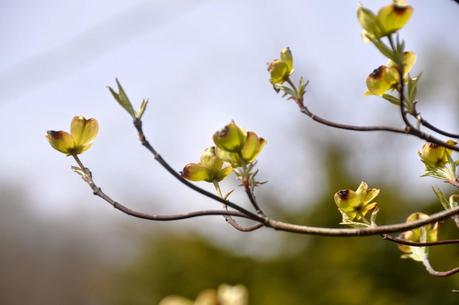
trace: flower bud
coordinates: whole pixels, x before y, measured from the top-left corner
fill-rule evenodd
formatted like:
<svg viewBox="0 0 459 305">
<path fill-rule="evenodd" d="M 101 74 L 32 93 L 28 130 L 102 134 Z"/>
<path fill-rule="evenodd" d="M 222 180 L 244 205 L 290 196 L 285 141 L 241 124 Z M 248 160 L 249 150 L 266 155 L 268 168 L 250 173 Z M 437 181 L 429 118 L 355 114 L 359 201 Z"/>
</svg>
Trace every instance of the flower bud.
<svg viewBox="0 0 459 305">
<path fill-rule="evenodd" d="M 414 242 L 433 242 L 437 241 L 438 229 L 438 223 L 432 224 L 428 224 L 422 227 L 418 228 L 403 233 L 399 236 L 406 240 Z M 399 244 L 398 247 L 401 252 L 403 252 L 402 258 L 410 258 L 417 261 L 423 261 L 427 255 L 427 247 L 416 247 L 405 245 Z M 407 223 L 428 218 L 429 216 L 423 213 L 416 212 L 409 215 L 406 221 Z"/>
<path fill-rule="evenodd" d="M 411 17 L 413 13 L 413 9 L 410 5 L 394 4 L 396 3 L 382 7 L 378 12 L 377 18 L 383 29 L 385 35 L 390 34 L 399 30 L 408 22 Z"/>
<path fill-rule="evenodd" d="M 185 166 L 182 172 L 183 177 L 189 180 L 195 181 L 218 182 L 222 180 L 232 173 L 233 169 L 231 166 L 223 167 L 224 163 L 216 154 L 216 147 L 210 147 L 205 150 L 202 154 L 199 163 L 190 163 Z"/>
<path fill-rule="evenodd" d="M 366 82 L 368 90 L 364 95 L 374 95 L 381 96 L 389 90 L 395 88 L 399 81 L 399 73 L 395 67 L 389 67 L 382 65 L 374 70 L 367 78 Z"/>
<path fill-rule="evenodd" d="M 416 61 L 417 57 L 415 53 L 411 51 L 405 51 L 403 54 L 403 65 L 404 79 L 412 69 Z M 396 63 L 389 59 L 387 65 L 389 68 L 394 67 L 398 68 L 397 67 Z"/>
<path fill-rule="evenodd" d="M 71 154 L 71 150 L 75 147 L 75 144 L 74 139 L 72 135 L 64 131 L 56 131 L 48 130 L 46 136 L 49 142 L 52 147 L 60 152 L 70 155 Z"/>
<path fill-rule="evenodd" d="M 250 132 L 247 132 L 246 140 L 243 146 L 241 151 L 241 155 L 243 159 L 246 163 L 249 163 L 255 160 L 258 155 L 266 143 L 266 139 L 260 138 L 253 132 L 249 131 Z"/>
<path fill-rule="evenodd" d="M 289 76 L 289 69 L 287 63 L 281 60 L 277 59 L 270 63 L 268 67 L 268 71 L 270 72 L 270 81 L 273 85 L 277 84 L 281 84 L 285 82 Z"/>
<path fill-rule="evenodd" d="M 231 123 L 227 125 L 221 130 L 217 132 L 213 135 L 213 140 L 216 146 L 219 148 L 229 152 L 239 152 L 243 145 L 246 137 L 245 132 L 232 121 Z"/>
<path fill-rule="evenodd" d="M 344 189 L 339 191 L 335 193 L 334 198 L 336 204 L 343 217 L 343 222 L 350 221 L 359 220 L 363 218 L 368 212 L 376 207 L 377 203 L 371 201 L 378 196 L 380 190 L 373 188 L 368 188 L 368 186 L 365 182 L 361 182 L 357 190 L 355 191 L 348 189 Z"/>
<path fill-rule="evenodd" d="M 57 150 L 68 155 L 80 154 L 90 148 L 98 132 L 99 127 L 96 119 L 86 119 L 82 116 L 75 116 L 72 120 L 70 134 L 64 131 L 48 131 L 46 136 L 51 146 Z"/>
<path fill-rule="evenodd" d="M 440 167 L 444 167 L 448 162 L 452 152 L 451 150 L 439 145 L 432 143 L 427 142 L 423 145 L 422 149 L 418 153 L 423 163 L 427 166 L 436 168 Z M 457 143 L 452 140 L 448 140 L 446 143 L 450 145 L 456 145 Z"/>
<path fill-rule="evenodd" d="M 376 16 L 375 15 L 372 11 L 366 8 L 361 5 L 359 5 L 357 11 L 357 17 L 359 22 L 364 30 L 364 36 L 369 35 L 370 35 L 375 38 L 378 38 L 382 36 L 382 32 Z"/>
<path fill-rule="evenodd" d="M 282 49 L 280 55 L 280 60 L 284 62 L 287 66 L 288 71 L 288 75 L 290 75 L 294 72 L 293 63 L 293 57 L 291 51 L 289 47 Z"/>
<path fill-rule="evenodd" d="M 216 154 L 219 158 L 225 162 L 229 163 L 234 168 L 241 167 L 243 163 L 243 162 L 239 154 L 239 153 L 224 151 L 226 150 L 221 149 L 218 147 L 216 147 Z"/>
</svg>

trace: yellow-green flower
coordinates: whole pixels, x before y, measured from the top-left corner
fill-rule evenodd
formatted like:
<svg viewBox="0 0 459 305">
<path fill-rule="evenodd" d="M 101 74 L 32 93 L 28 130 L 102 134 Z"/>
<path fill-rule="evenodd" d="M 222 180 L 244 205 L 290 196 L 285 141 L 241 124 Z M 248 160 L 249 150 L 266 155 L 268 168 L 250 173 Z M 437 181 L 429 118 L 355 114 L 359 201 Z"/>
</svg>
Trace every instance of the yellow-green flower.
<svg viewBox="0 0 459 305">
<path fill-rule="evenodd" d="M 377 206 L 377 202 L 372 202 L 378 195 L 381 190 L 373 188 L 368 188 L 368 184 L 362 181 L 356 191 L 348 189 L 343 189 L 335 193 L 334 198 L 336 204 L 343 217 L 343 222 L 350 221 L 357 221 L 362 219 L 368 212 L 372 210 Z"/>
<path fill-rule="evenodd" d="M 401 29 L 410 19 L 413 13 L 413 8 L 405 3 L 404 1 L 395 1 L 394 3 L 385 6 L 380 9 L 376 15 L 370 10 L 360 5 L 357 10 L 357 18 L 363 29 L 363 37 L 370 36 L 376 39 L 389 35 Z"/>
<path fill-rule="evenodd" d="M 239 152 L 241 149 L 246 139 L 246 132 L 238 126 L 236 125 L 234 121 L 232 121 L 222 129 L 213 135 L 213 140 L 217 147 L 229 152 Z"/>
<path fill-rule="evenodd" d="M 448 162 L 452 152 L 453 151 L 437 144 L 427 142 L 423 145 L 421 151 L 417 152 L 422 161 L 427 167 L 431 167 L 435 168 L 444 167 Z M 458 143 L 453 140 L 449 140 L 445 142 L 450 145 L 455 145 Z"/>
<path fill-rule="evenodd" d="M 202 154 L 199 163 L 190 163 L 185 166 L 182 172 L 183 177 L 189 180 L 195 181 L 218 182 L 222 180 L 232 173 L 233 169 L 231 166 L 224 167 L 224 161 L 217 156 L 215 147 L 210 147 L 205 150 Z"/>
<path fill-rule="evenodd" d="M 357 11 L 357 18 L 363 29 L 364 35 L 362 36 L 369 35 L 370 35 L 375 38 L 379 38 L 379 37 L 383 36 L 383 34 L 381 26 L 375 14 L 370 10 L 366 8 L 359 4 Z"/>
<path fill-rule="evenodd" d="M 234 167 L 239 167 L 254 161 L 266 143 L 266 140 L 260 137 L 255 133 L 251 131 L 246 132 L 232 121 L 221 130 L 215 133 L 213 137 L 214 142 L 217 147 L 216 154 L 219 158 L 229 163 Z"/>
<path fill-rule="evenodd" d="M 268 66 L 268 70 L 270 74 L 270 81 L 273 85 L 280 84 L 284 83 L 288 78 L 294 71 L 293 62 L 293 57 L 290 49 L 288 47 L 283 49 L 282 48 L 280 55 L 280 59 L 276 59 L 271 62 Z"/>
<path fill-rule="evenodd" d="M 280 60 L 284 62 L 287 66 L 289 75 L 290 75 L 294 72 L 293 61 L 293 56 L 291 51 L 289 47 L 282 49 L 280 55 Z"/>
<path fill-rule="evenodd" d="M 403 61 L 402 63 L 403 65 L 404 79 L 412 69 L 416 61 L 417 57 L 415 53 L 411 51 L 405 51 L 403 54 Z M 397 69 L 397 64 L 390 59 L 389 58 L 387 66 L 390 68 L 392 67 L 396 67 Z"/>
<path fill-rule="evenodd" d="M 433 242 L 437 241 L 438 229 L 438 223 L 433 224 L 429 224 L 422 227 L 418 228 L 403 233 L 399 236 L 406 240 L 414 242 Z M 424 247 L 416 247 L 405 245 L 399 244 L 398 247 L 401 252 L 403 252 L 402 258 L 410 258 L 417 261 L 423 261 L 427 256 L 428 252 L 428 248 Z M 409 215 L 406 221 L 407 223 L 428 218 L 429 216 L 423 213 L 416 212 Z"/>
<path fill-rule="evenodd" d="M 75 116 L 72 120 L 70 133 L 63 131 L 48 130 L 46 136 L 51 146 L 60 152 L 69 155 L 75 155 L 80 154 L 90 148 L 98 132 L 99 127 L 96 119 L 86 119 L 82 116 Z"/>
<path fill-rule="evenodd" d="M 368 90 L 363 94 L 368 95 L 374 95 L 381 96 L 389 90 L 396 88 L 399 82 L 399 75 L 398 70 L 394 67 L 390 67 L 382 65 L 376 69 L 366 78 L 366 83 Z"/>
<path fill-rule="evenodd" d="M 382 7 L 378 12 L 377 18 L 381 25 L 383 29 L 384 35 L 388 35 L 401 29 L 410 19 L 413 13 L 413 8 L 406 4 L 402 4 L 400 1 L 399 3 L 395 3 Z"/>
</svg>

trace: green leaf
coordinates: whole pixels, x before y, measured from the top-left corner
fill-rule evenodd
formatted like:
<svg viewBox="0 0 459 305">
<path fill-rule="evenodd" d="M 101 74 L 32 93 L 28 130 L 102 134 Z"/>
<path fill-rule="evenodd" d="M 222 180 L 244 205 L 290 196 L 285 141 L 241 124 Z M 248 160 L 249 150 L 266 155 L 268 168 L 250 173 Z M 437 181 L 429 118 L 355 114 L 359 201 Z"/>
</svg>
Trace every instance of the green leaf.
<svg viewBox="0 0 459 305">
<path fill-rule="evenodd" d="M 445 210 L 449 209 L 450 204 L 449 202 L 441 190 L 437 187 L 432 187 L 433 190 L 436 196 L 442 205 Z"/>
<path fill-rule="evenodd" d="M 306 81 L 305 82 L 303 77 L 301 77 L 299 83 L 298 95 L 302 98 L 303 98 L 305 93 L 306 93 L 306 88 L 309 83 L 309 80 Z"/>
<path fill-rule="evenodd" d="M 139 110 L 139 111 L 136 112 L 135 117 L 140 120 L 142 117 L 145 111 L 148 104 L 148 100 L 147 99 L 143 99 L 145 100 L 142 100 Z"/>
<path fill-rule="evenodd" d="M 370 217 L 370 221 L 371 225 L 376 225 L 376 218 L 379 211 L 380 210 L 376 207 L 372 212 Z"/>
<path fill-rule="evenodd" d="M 398 106 L 400 105 L 400 101 L 399 98 L 393 96 L 389 94 L 383 94 L 382 97 L 386 100 Z"/>
<path fill-rule="evenodd" d="M 110 87 L 108 87 L 109 90 L 117 102 L 130 114 L 133 119 L 136 118 L 136 114 L 131 102 L 130 101 L 125 92 L 118 79 L 116 79 L 116 81 L 118 89 L 118 93 L 115 91 Z"/>
<path fill-rule="evenodd" d="M 373 44 L 383 55 L 392 60 L 395 62 L 395 59 L 396 57 L 393 51 L 385 44 L 380 40 L 373 37 L 369 35 L 367 35 L 367 37 Z"/>
</svg>

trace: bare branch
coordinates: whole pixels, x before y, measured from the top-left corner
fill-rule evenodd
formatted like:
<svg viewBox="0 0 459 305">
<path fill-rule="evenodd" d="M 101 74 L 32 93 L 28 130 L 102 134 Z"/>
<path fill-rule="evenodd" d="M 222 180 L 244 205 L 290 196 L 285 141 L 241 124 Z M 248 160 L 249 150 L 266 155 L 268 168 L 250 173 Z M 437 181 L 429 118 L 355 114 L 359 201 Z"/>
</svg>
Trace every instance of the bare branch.
<svg viewBox="0 0 459 305">
<path fill-rule="evenodd" d="M 431 265 L 427 257 L 422 262 L 426 269 L 428 273 L 434 276 L 441 277 L 447 277 L 457 273 L 459 273 L 459 267 L 454 268 L 447 271 L 436 271 Z"/>
<path fill-rule="evenodd" d="M 248 198 L 252 205 L 255 209 L 258 215 L 265 217 L 265 215 L 264 213 L 259 206 L 254 193 L 252 189 L 248 184 L 244 184 L 244 188 Z"/>
<path fill-rule="evenodd" d="M 410 246 L 418 247 L 435 246 L 454 244 L 455 244 L 459 243 L 459 239 L 449 240 L 443 240 L 432 242 L 415 242 L 400 238 L 391 236 L 392 235 L 384 234 L 380 236 L 385 240 L 391 241 L 395 243 Z"/>
<path fill-rule="evenodd" d="M 422 116 L 418 115 L 420 121 L 422 125 L 428 128 L 437 133 L 450 138 L 454 138 L 459 139 L 459 135 L 445 131 L 433 125 L 423 118 Z"/>
<path fill-rule="evenodd" d="M 351 228 L 347 229 L 306 226 L 286 223 L 274 220 L 269 220 L 267 226 L 277 230 L 295 233 L 303 234 L 327 236 L 337 236 L 348 237 L 365 236 L 378 235 L 392 233 L 397 233 L 406 231 L 446 219 L 459 214 L 459 206 L 455 207 L 455 208 L 439 212 L 431 215 L 427 218 L 407 223 L 403 223 L 368 227 L 364 228 Z"/>
<path fill-rule="evenodd" d="M 316 115 L 310 111 L 307 107 L 302 105 L 303 106 L 299 106 L 301 112 L 309 117 L 313 120 L 321 124 L 331 127 L 335 128 L 340 129 L 363 132 L 374 131 L 384 131 L 402 134 L 408 134 L 409 132 L 402 128 L 398 128 L 387 126 L 361 126 L 346 124 L 339 123 L 328 120 Z"/>
<path fill-rule="evenodd" d="M 93 191 L 93 194 L 101 198 L 115 208 L 128 215 L 138 218 L 157 221 L 173 221 L 204 216 L 213 216 L 217 215 L 230 216 L 245 218 L 251 218 L 246 215 L 240 212 L 223 210 L 207 210 L 184 213 L 166 215 L 150 214 L 140 212 L 133 210 L 114 200 L 109 196 L 105 193 L 102 190 L 99 186 L 97 186 L 92 177 L 92 174 L 89 169 L 85 167 L 77 155 L 73 155 L 74 158 L 78 165 L 81 170 L 81 175 L 84 181 L 90 186 Z"/>
<path fill-rule="evenodd" d="M 145 136 L 142 127 L 142 121 L 136 118 L 133 122 L 136 129 L 138 133 L 139 139 L 141 143 L 147 150 L 151 152 L 157 162 L 179 181 L 191 189 L 201 194 L 214 200 L 224 204 L 248 216 L 247 218 L 260 222 L 264 223 L 266 220 L 262 217 L 228 200 L 226 200 L 197 186 L 191 183 L 185 179 L 167 163 L 155 149 L 151 145 Z"/>
</svg>

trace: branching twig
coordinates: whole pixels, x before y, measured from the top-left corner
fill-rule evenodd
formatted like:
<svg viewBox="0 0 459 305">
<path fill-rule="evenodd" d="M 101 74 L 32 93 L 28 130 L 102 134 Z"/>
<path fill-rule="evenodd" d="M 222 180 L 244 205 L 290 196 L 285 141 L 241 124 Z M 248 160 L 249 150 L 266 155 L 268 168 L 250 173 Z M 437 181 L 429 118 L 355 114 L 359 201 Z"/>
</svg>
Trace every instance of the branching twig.
<svg viewBox="0 0 459 305">
<path fill-rule="evenodd" d="M 198 187 L 186 180 L 167 163 L 151 145 L 146 138 L 142 128 L 142 122 L 138 119 L 134 121 L 134 125 L 137 130 L 141 144 L 149 150 L 160 164 L 171 174 L 182 183 L 201 194 L 222 203 L 227 205 L 246 215 L 246 218 L 256 221 L 262 224 L 266 227 L 272 228 L 276 230 L 303 234 L 329 236 L 341 236 L 345 237 L 358 236 L 365 236 L 404 232 L 431 223 L 446 219 L 459 214 L 459 206 L 449 210 L 439 212 L 430 216 L 429 218 L 419 220 L 408 223 L 403 223 L 355 229 L 331 228 L 298 225 L 279 221 L 257 215 L 245 209 L 234 203 L 224 199 L 205 190 Z"/>
<path fill-rule="evenodd" d="M 138 133 L 139 139 L 142 145 L 150 151 L 154 157 L 156 161 L 160 163 L 167 171 L 179 181 L 191 189 L 201 194 L 214 200 L 224 204 L 246 215 L 250 219 L 260 222 L 264 223 L 266 219 L 228 200 L 226 200 L 197 186 L 191 183 L 185 179 L 166 162 L 161 156 L 152 146 L 146 138 L 143 131 L 142 126 L 142 121 L 139 119 L 135 119 L 133 123 Z"/>
<path fill-rule="evenodd" d="M 428 273 L 434 276 L 441 277 L 447 277 L 459 272 L 459 267 L 454 268 L 447 271 L 438 271 L 434 270 L 429 261 L 428 258 L 425 258 L 422 262 L 426 269 Z"/>
<path fill-rule="evenodd" d="M 455 207 L 455 208 L 435 213 L 431 215 L 427 218 L 411 222 L 360 228 L 351 228 L 347 229 L 337 228 L 331 228 L 297 225 L 289 223 L 286 223 L 274 220 L 269 220 L 267 226 L 277 230 L 295 233 L 303 234 L 327 236 L 340 236 L 344 237 L 365 236 L 378 235 L 392 233 L 397 233 L 407 231 L 429 224 L 443 220 L 459 214 L 459 206 Z"/>
<path fill-rule="evenodd" d="M 241 225 L 233 218 L 229 215 L 225 215 L 225 221 L 238 231 L 244 232 L 248 232 L 256 230 L 264 226 L 260 223 L 247 227 L 245 227 Z M 214 186 L 216 190 L 218 195 L 222 198 L 225 199 L 222 192 L 218 182 L 214 180 Z M 228 212 L 228 207 L 226 204 L 222 204 L 224 209 Z"/>
<path fill-rule="evenodd" d="M 264 213 L 259 206 L 254 193 L 252 189 L 249 185 L 244 185 L 244 188 L 248 198 L 249 198 L 249 200 L 255 209 L 258 215 L 265 217 L 265 215 Z"/>
<path fill-rule="evenodd" d="M 309 110 L 306 106 L 302 105 L 301 104 L 300 109 L 301 112 L 309 117 L 313 120 L 321 124 L 331 127 L 339 129 L 343 129 L 353 131 L 359 131 L 363 132 L 374 131 L 384 131 L 403 134 L 408 134 L 408 131 L 402 128 L 398 128 L 387 126 L 361 126 L 346 124 L 339 123 L 328 120 L 316 115 Z"/>
<path fill-rule="evenodd" d="M 117 209 L 128 215 L 139 218 L 144 219 L 156 221 L 172 221 L 185 219 L 203 216 L 213 216 L 217 215 L 230 216 L 245 218 L 251 218 L 246 215 L 240 212 L 233 211 L 215 210 L 207 210 L 192 212 L 175 214 L 167 215 L 149 214 L 133 210 L 114 200 L 109 196 L 105 193 L 102 190 L 99 186 L 97 186 L 92 177 L 92 174 L 89 169 L 85 167 L 77 155 L 72 155 L 77 163 L 79 168 L 81 171 L 81 175 L 84 181 L 90 186 L 93 191 L 93 194 L 101 198 Z"/>
<path fill-rule="evenodd" d="M 437 133 L 447 137 L 452 138 L 459 139 L 459 134 L 452 133 L 441 129 L 427 121 L 421 116 L 420 112 L 417 111 L 416 107 L 416 103 L 414 103 L 413 107 L 413 111 L 411 114 L 425 127 Z"/>
<path fill-rule="evenodd" d="M 435 246 L 446 245 L 453 244 L 457 244 L 459 243 L 459 239 L 449 240 L 443 240 L 432 242 L 415 242 L 400 238 L 391 236 L 392 235 L 384 234 L 380 236 L 385 240 L 391 241 L 395 243 L 410 246 L 418 247 Z"/>
</svg>

